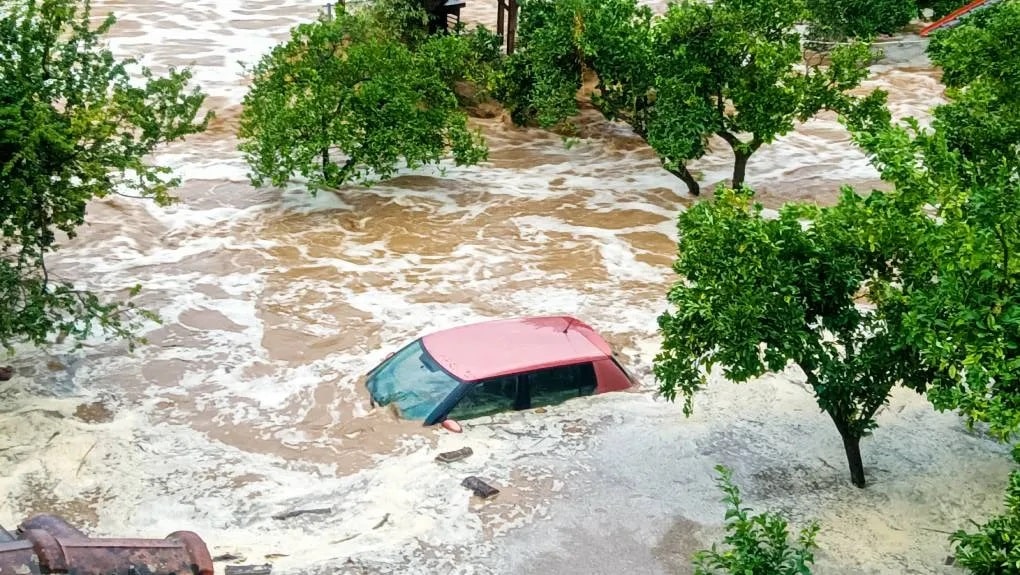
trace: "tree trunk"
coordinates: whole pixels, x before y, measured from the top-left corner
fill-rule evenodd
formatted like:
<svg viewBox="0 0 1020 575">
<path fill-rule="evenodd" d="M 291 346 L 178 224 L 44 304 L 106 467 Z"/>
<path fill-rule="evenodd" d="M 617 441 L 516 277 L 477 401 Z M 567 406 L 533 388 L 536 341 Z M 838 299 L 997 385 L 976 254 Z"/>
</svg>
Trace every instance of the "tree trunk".
<svg viewBox="0 0 1020 575">
<path fill-rule="evenodd" d="M 700 187 L 697 181 L 684 164 L 680 164 L 677 169 L 673 169 L 667 168 L 667 171 L 681 179 L 686 185 L 690 194 L 694 196 L 700 196 Z"/>
<path fill-rule="evenodd" d="M 853 485 L 859 488 L 864 488 L 866 483 L 863 464 L 860 449 L 860 435 L 855 435 L 851 430 L 851 426 L 846 424 L 846 418 L 838 416 L 827 409 L 826 413 L 830 416 L 842 438 Z M 805 374 L 809 384 L 817 391 L 819 382 L 815 370 L 815 364 L 810 358 L 798 360 L 798 365 Z"/>
<path fill-rule="evenodd" d="M 842 437 L 847 459 L 849 465 L 852 483 L 859 488 L 864 488 L 866 484 L 864 470 L 860 448 L 860 437 L 840 429 L 840 433 Z"/>
<path fill-rule="evenodd" d="M 732 181 L 732 187 L 736 189 L 743 185 L 745 179 L 747 163 L 750 157 L 750 153 L 742 153 L 734 149 L 735 160 Z"/>
</svg>

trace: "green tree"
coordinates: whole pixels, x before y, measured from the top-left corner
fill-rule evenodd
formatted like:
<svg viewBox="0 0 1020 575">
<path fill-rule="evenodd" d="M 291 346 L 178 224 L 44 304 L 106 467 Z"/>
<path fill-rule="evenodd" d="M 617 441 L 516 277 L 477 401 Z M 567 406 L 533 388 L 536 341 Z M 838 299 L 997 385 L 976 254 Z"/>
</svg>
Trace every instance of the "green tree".
<svg viewBox="0 0 1020 575">
<path fill-rule="evenodd" d="M 49 273 L 45 257 L 59 246 L 61 233 L 73 238 L 84 221 L 88 201 L 114 194 L 149 197 L 162 204 L 171 201 L 169 192 L 178 182 L 168 169 L 145 161 L 160 145 L 205 129 L 205 119 L 195 122 L 204 97 L 198 90 L 188 91 L 190 72 L 173 70 L 161 78 L 142 68 L 140 83 L 129 75 L 130 60 L 117 60 L 104 45 L 103 38 L 115 21 L 111 14 L 94 25 L 89 2 L 70 0 L 3 0 L 0 17 L 0 153 L 0 235 L 0 344 L 8 348 L 17 341 L 43 343 L 58 332 L 80 339 L 99 329 L 120 336 L 130 336 L 140 317 L 130 302 L 109 302 Z"/>
<path fill-rule="evenodd" d="M 951 540 L 955 546 L 955 563 L 967 569 L 974 575 L 998 575 L 1006 573 L 1013 573 L 1020 569 L 1020 470 L 1014 470 L 1010 475 L 1005 498 L 1005 512 L 980 525 L 976 524 L 977 530 L 971 534 L 961 529 L 952 535 Z M 1020 463 L 1020 449 L 1015 447 L 1013 453 L 1014 460 Z"/>
<path fill-rule="evenodd" d="M 385 30 L 389 36 L 400 41 L 410 48 L 415 48 L 427 40 L 428 34 L 429 14 L 426 8 L 435 6 L 438 0 L 373 0 L 365 7 L 366 15 L 376 23 L 381 30 Z"/>
<path fill-rule="evenodd" d="M 1020 100 L 1015 88 L 1020 80 L 1019 51 L 1010 41 L 1020 23 L 1020 5 L 1014 1 L 1002 3 L 969 16 L 960 27 L 937 32 L 928 50 L 934 62 L 942 67 L 948 103 L 934 109 L 933 130 L 922 130 L 916 123 L 857 134 L 858 141 L 871 153 L 884 178 L 932 217 L 918 241 L 905 240 L 900 249 L 911 251 L 902 263 L 903 279 L 896 301 L 903 310 L 902 339 L 919 350 L 925 368 L 934 373 L 928 397 L 939 410 L 959 409 L 971 424 L 984 422 L 993 436 L 1009 441 L 1020 428 L 1020 268 L 1016 255 L 1020 245 Z M 1005 497 L 1006 510 L 971 533 L 961 530 L 952 536 L 958 564 L 978 575 L 1013 573 L 1020 568 L 1020 471 L 1011 473 Z M 1014 448 L 1014 460 L 1020 458 L 1020 451 Z"/>
<path fill-rule="evenodd" d="M 670 399 L 683 395 L 685 415 L 693 410 L 693 394 L 705 385 L 714 367 L 719 365 L 725 378 L 741 383 L 771 372 L 783 370 L 791 361 L 802 369 L 821 409 L 830 416 L 842 438 L 853 484 L 862 488 L 866 483 L 859 442 L 876 426 L 875 415 L 897 383 L 923 391 L 928 375 L 920 366 L 916 351 L 898 340 L 899 316 L 895 307 L 886 308 L 883 288 L 895 279 L 898 260 L 881 251 L 889 236 L 908 234 L 925 222 L 917 215 L 889 216 L 900 209 L 894 197 L 876 192 L 865 198 L 846 190 L 838 205 L 830 208 L 789 204 L 775 218 L 765 217 L 749 190 L 720 190 L 713 201 L 700 203 L 678 216 L 679 254 L 673 269 L 681 277 L 667 295 L 672 309 L 659 316 L 659 326 L 664 340 L 653 366 L 663 394 Z M 857 305 L 863 297 L 879 304 L 871 309 Z M 890 220 L 896 225 L 877 225 Z"/>
<path fill-rule="evenodd" d="M 710 136 L 720 136 L 734 152 L 733 187 L 738 187 L 745 179 L 747 162 L 753 153 L 824 109 L 855 117 L 885 116 L 884 93 L 876 90 L 863 97 L 850 95 L 866 76 L 871 53 L 866 44 L 853 43 L 835 48 L 826 67 L 802 61 L 801 38 L 795 27 L 805 14 L 803 4 L 786 0 L 720 0 L 710 3 L 694 0 L 671 3 L 663 16 L 657 17 L 633 0 L 526 0 L 522 3 L 517 52 L 508 59 L 500 94 L 517 124 L 535 120 L 543 128 L 561 125 L 577 112 L 576 96 L 585 70 L 592 70 L 599 79 L 593 103 L 608 119 L 624 121 L 657 152 L 665 168 L 685 182 L 691 194 L 699 194 L 700 186 L 685 164 L 706 154 Z"/>
<path fill-rule="evenodd" d="M 799 532 L 795 542 L 791 542 L 788 522 L 782 515 L 771 512 L 753 514 L 743 506 L 739 489 L 732 481 L 732 471 L 722 466 L 716 466 L 718 476 L 717 483 L 725 495 L 723 500 L 726 504 L 726 535 L 723 542 L 730 548 L 720 551 L 714 543 L 711 549 L 697 552 L 694 557 L 695 575 L 811 575 L 810 567 L 814 562 L 815 539 L 820 526 L 815 522 Z"/>
<path fill-rule="evenodd" d="M 1020 247 L 1020 156 L 1015 150 L 1011 162 L 1000 156 L 1001 164 L 973 163 L 948 143 L 957 134 L 913 132 L 897 128 L 881 137 L 887 146 L 877 152 L 875 160 L 885 179 L 892 182 L 916 215 L 931 211 L 920 230 L 889 239 L 884 251 L 908 254 L 900 264 L 900 286 L 886 291 L 889 301 L 903 310 L 900 339 L 907 345 L 918 350 L 923 366 L 932 376 L 927 395 L 937 409 L 958 409 L 972 422 L 986 422 L 992 434 L 1004 440 L 1020 429 L 1020 316 L 1020 266 L 1016 255 Z"/>
<path fill-rule="evenodd" d="M 555 127 L 577 113 L 576 94 L 581 85 L 584 68 L 583 56 L 578 45 L 578 37 L 583 31 L 583 18 L 588 5 L 585 0 L 520 0 L 519 17 L 514 54 L 508 58 L 497 81 L 497 97 L 508 111 L 513 122 L 521 126 L 533 121 L 545 128 Z"/>
<path fill-rule="evenodd" d="M 848 38 L 871 38 L 879 34 L 891 34 L 903 28 L 917 15 L 918 10 L 915 0 L 807 0 L 807 5 L 811 16 L 808 35 L 812 40 L 831 41 L 842 41 Z"/>
<path fill-rule="evenodd" d="M 971 13 L 960 26 L 936 32 L 928 48 L 931 59 L 942 71 L 942 81 L 946 86 L 947 104 L 936 107 L 934 128 L 945 136 L 950 147 L 960 152 L 970 161 L 986 166 L 998 164 L 1003 157 L 1012 157 L 1020 137 L 1020 44 L 1011 41 L 1020 27 L 1020 2 L 1008 1 Z"/>
<path fill-rule="evenodd" d="M 487 156 L 480 134 L 468 127 L 466 115 L 460 111 L 450 80 L 440 73 L 451 66 L 445 52 L 460 47 L 467 39 L 431 38 L 414 52 L 365 14 L 340 11 L 331 19 L 295 26 L 288 41 L 276 47 L 254 67 L 252 87 L 245 97 L 240 127 L 241 149 L 252 170 L 251 179 L 255 185 L 282 185 L 296 175 L 307 178 L 312 189 L 393 176 L 401 159 L 411 168 L 440 161 L 450 149 L 458 165 L 478 163 Z"/>
<path fill-rule="evenodd" d="M 939 34 L 931 46 L 933 60 L 942 65 L 950 102 L 934 109 L 933 130 L 921 130 L 916 123 L 857 134 L 857 139 L 870 154 L 886 180 L 895 184 L 898 193 L 916 214 L 932 211 L 919 235 L 901 234 L 892 238 L 885 250 L 909 254 L 901 260 L 901 289 L 887 292 L 904 310 L 902 338 L 906 344 L 917 348 L 926 368 L 934 373 L 928 397 L 938 409 L 959 409 L 971 422 L 989 423 L 991 433 L 1003 439 L 1020 429 L 1020 296 L 1020 164 L 1020 98 L 1013 88 L 1020 80 L 1020 49 L 1007 42 L 1020 24 L 1020 3 L 1008 2 L 974 16 L 965 25 Z M 1005 52 L 989 62 L 981 57 L 997 52 Z"/>
</svg>

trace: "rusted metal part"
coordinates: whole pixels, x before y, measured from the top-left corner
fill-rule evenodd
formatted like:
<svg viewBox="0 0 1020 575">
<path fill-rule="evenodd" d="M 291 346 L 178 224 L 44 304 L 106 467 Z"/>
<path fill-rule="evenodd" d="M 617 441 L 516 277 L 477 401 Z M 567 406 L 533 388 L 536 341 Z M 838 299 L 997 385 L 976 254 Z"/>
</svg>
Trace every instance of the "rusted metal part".
<svg viewBox="0 0 1020 575">
<path fill-rule="evenodd" d="M 59 537 L 67 539 L 80 538 L 84 539 L 88 537 L 82 532 L 68 523 L 63 519 L 55 515 L 49 514 L 36 514 L 22 521 L 18 527 L 18 531 L 23 533 L 29 530 L 42 530 L 47 532 L 55 537 Z"/>
<path fill-rule="evenodd" d="M 177 531 L 168 535 L 167 539 L 180 541 L 192 562 L 192 572 L 196 575 L 213 575 L 213 562 L 207 546 L 200 536 L 193 532 L 189 531 Z"/>
<path fill-rule="evenodd" d="M 19 526 L 17 540 L 0 544 L 0 575 L 46 575 L 56 573 L 72 573 L 79 575 L 213 575 L 213 565 L 207 546 L 197 534 L 189 531 L 177 531 L 162 539 L 90 538 L 58 517 L 49 515 L 31 517 Z"/>
<path fill-rule="evenodd" d="M 42 573 L 31 542 L 25 541 L 13 541 L 11 542 L 0 543 L 0 575 L 38 575 Z"/>
</svg>

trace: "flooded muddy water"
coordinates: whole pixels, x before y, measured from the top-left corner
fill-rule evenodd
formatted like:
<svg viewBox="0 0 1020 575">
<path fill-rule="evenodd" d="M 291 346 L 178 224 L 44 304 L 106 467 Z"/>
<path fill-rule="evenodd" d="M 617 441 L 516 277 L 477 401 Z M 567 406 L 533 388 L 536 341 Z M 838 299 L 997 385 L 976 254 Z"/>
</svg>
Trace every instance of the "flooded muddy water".
<svg viewBox="0 0 1020 575">
<path fill-rule="evenodd" d="M 119 55 L 136 56 L 156 70 L 189 64 L 218 116 L 208 132 L 164 149 L 159 158 L 183 176 L 179 204 L 166 208 L 117 196 L 91 205 L 86 229 L 52 261 L 58 274 L 111 297 L 140 282 L 140 303 L 158 312 L 164 323 L 148 327 L 148 343 L 130 354 L 120 342 L 89 341 L 84 348 L 20 349 L 13 361 L 17 376 L 2 387 L 0 523 L 10 526 L 32 511 L 59 511 L 95 534 L 160 537 L 183 527 L 201 533 L 216 554 L 233 553 L 248 563 L 273 562 L 277 572 L 588 573 L 584 565 L 620 565 L 646 572 L 683 572 L 691 550 L 717 534 L 722 512 L 711 478 L 712 464 L 732 465 L 754 504 L 776 505 L 799 518 L 821 518 L 827 566 L 855 566 L 854 573 L 941 573 L 946 535 L 917 528 L 951 531 L 996 509 L 1009 465 L 1001 447 L 965 432 L 955 416 L 933 414 L 920 397 L 899 394 L 864 457 L 876 484 L 860 496 L 845 481 L 838 438 L 793 373 L 740 387 L 721 383 L 698 400 L 698 415 L 684 420 L 678 407 L 654 398 L 650 367 L 675 248 L 675 216 L 693 200 L 638 138 L 586 109 L 581 122 L 586 138 L 570 148 L 555 134 L 512 127 L 502 118 L 475 120 L 491 147 L 490 161 L 480 166 L 421 169 L 374 186 L 312 196 L 299 186 L 255 189 L 249 185 L 234 133 L 246 82 L 239 62 L 252 63 L 297 24 L 317 17 L 316 3 L 240 0 L 103 0 L 94 4 L 119 16 L 110 45 Z M 424 332 L 485 318 L 549 313 L 577 314 L 606 335 L 646 384 L 635 392 L 585 399 L 539 412 L 507 414 L 466 423 L 462 436 L 401 422 L 370 408 L 358 378 L 397 346 Z M 834 117 L 822 116 L 758 152 L 749 163 L 749 181 L 769 207 L 793 199 L 830 203 L 844 183 L 867 189 L 882 184 Z M 894 114 L 924 116 L 943 91 L 915 36 L 886 46 L 889 53 L 867 84 L 888 89 Z M 729 176 L 731 157 L 719 146 L 693 165 L 707 191 Z M 470 474 L 482 475 L 504 490 L 493 502 L 473 501 L 459 481 Z M 614 517 L 590 539 L 562 537 L 586 517 Z M 473 457 L 445 468 L 433 461 L 437 450 L 473 447 Z M 471 0 L 464 19 L 491 23 L 495 4 Z M 281 511 L 325 507 L 333 513 L 275 521 Z"/>
</svg>

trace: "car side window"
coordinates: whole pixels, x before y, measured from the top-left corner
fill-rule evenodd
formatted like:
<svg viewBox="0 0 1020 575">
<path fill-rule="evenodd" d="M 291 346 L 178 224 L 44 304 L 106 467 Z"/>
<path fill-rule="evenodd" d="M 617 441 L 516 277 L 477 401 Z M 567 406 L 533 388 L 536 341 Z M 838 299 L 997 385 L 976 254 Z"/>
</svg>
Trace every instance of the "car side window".
<svg viewBox="0 0 1020 575">
<path fill-rule="evenodd" d="M 572 398 L 593 394 L 597 385 L 594 367 L 592 363 L 582 363 L 573 365 L 557 367 L 530 373 L 526 376 L 530 384 L 531 407 L 538 407 L 558 404 Z"/>
<path fill-rule="evenodd" d="M 546 369 L 519 375 L 504 376 L 481 381 L 471 385 L 469 389 L 447 416 L 452 419 L 466 420 L 495 414 L 500 412 L 527 409 L 558 404 L 572 398 L 593 394 L 597 385 L 594 367 L 590 362 Z"/>
<path fill-rule="evenodd" d="M 448 415 L 448 418 L 466 420 L 491 415 L 501 412 L 513 410 L 517 394 L 518 376 L 510 375 L 481 381 L 470 385 L 469 389 Z"/>
</svg>

